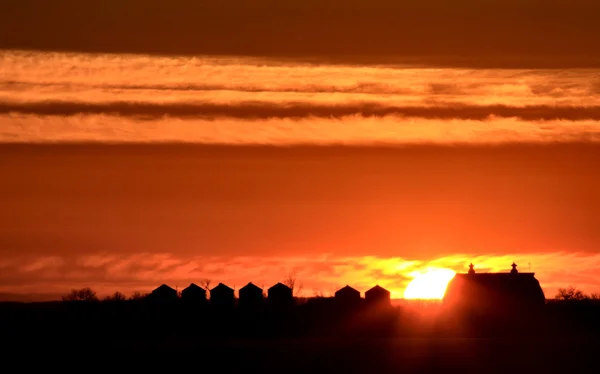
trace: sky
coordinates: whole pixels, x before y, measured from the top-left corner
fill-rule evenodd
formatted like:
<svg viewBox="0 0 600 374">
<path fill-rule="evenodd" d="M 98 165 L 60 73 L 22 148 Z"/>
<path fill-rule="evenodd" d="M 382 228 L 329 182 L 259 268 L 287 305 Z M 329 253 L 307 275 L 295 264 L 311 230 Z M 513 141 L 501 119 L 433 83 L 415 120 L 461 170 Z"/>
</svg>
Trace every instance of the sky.
<svg viewBox="0 0 600 374">
<path fill-rule="evenodd" d="M 596 215 L 600 208 L 600 53 L 593 46 L 600 36 L 600 28 L 592 16 L 600 11 L 594 1 L 495 2 L 299 1 L 137 1 L 7 0 L 0 5 L 0 205 L 0 298 L 37 294 L 62 295 L 72 288 L 90 286 L 101 293 L 149 291 L 164 282 L 179 289 L 205 278 L 239 288 L 249 282 L 268 287 L 293 273 L 303 285 L 303 295 L 330 294 L 347 283 L 363 292 L 377 283 L 399 298 L 412 278 L 432 267 L 464 272 L 472 261 L 478 271 L 509 271 L 514 260 L 522 271 L 534 271 L 548 298 L 560 287 L 574 285 L 588 292 L 600 292 L 600 229 Z"/>
<path fill-rule="evenodd" d="M 418 58 L 428 62 L 501 67 L 599 67 L 600 52 L 596 46 L 600 27 L 596 19 L 600 6 L 596 0 L 401 0 L 220 0 L 124 0 L 85 1 L 77 0 L 4 0 L 0 6 L 0 45 L 14 49 L 72 50 L 94 52 L 185 54 L 251 55 L 265 57 L 321 58 L 349 62 L 385 62 Z"/>
</svg>

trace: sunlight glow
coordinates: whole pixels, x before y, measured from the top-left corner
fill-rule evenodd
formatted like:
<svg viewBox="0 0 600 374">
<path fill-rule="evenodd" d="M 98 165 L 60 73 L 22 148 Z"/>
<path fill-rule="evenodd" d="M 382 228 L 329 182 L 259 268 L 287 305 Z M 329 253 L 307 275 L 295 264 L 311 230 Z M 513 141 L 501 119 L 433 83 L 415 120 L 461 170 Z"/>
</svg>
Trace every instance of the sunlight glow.
<svg viewBox="0 0 600 374">
<path fill-rule="evenodd" d="M 423 272 L 416 272 L 412 281 L 409 283 L 404 292 L 404 299 L 443 299 L 448 284 L 455 274 L 455 271 L 448 269 L 434 268 L 430 268 Z"/>
</svg>

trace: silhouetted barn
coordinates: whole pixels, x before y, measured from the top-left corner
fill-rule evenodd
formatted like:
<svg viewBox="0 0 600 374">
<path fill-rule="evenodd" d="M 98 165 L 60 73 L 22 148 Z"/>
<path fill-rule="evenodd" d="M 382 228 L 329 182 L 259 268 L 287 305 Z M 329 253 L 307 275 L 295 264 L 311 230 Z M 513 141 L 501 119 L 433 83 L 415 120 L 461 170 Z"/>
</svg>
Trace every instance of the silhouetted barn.
<svg viewBox="0 0 600 374">
<path fill-rule="evenodd" d="M 262 303 L 263 299 L 263 290 L 259 287 L 250 282 L 239 290 L 239 305 L 242 307 L 254 307 L 258 306 Z"/>
<path fill-rule="evenodd" d="M 149 300 L 156 302 L 172 302 L 178 299 L 177 291 L 165 284 L 163 284 L 151 292 L 149 296 Z"/>
<path fill-rule="evenodd" d="M 378 285 L 372 288 L 365 292 L 365 302 L 370 305 L 381 305 L 386 306 L 391 305 L 391 296 L 390 291 L 383 288 Z"/>
<path fill-rule="evenodd" d="M 188 287 L 182 290 L 181 294 L 182 300 L 188 303 L 202 303 L 206 302 L 206 290 L 195 284 L 191 283 Z"/>
<path fill-rule="evenodd" d="M 334 297 L 336 304 L 341 305 L 348 307 L 355 306 L 359 304 L 361 300 L 361 296 L 359 291 L 347 285 L 337 291 L 336 290 Z"/>
<path fill-rule="evenodd" d="M 472 263 L 468 274 L 458 274 L 449 282 L 444 299 L 444 305 L 456 311 L 465 311 L 491 315 L 516 312 L 521 313 L 534 311 L 544 306 L 545 302 L 545 297 L 539 282 L 532 273 L 521 273 L 516 270 L 517 265 L 513 263 L 511 272 L 501 273 L 475 273 Z"/>
<path fill-rule="evenodd" d="M 210 290 L 211 300 L 210 298 L 211 305 L 222 307 L 233 307 L 234 303 L 234 290 L 222 283 L 219 283 L 217 286 Z"/>
<path fill-rule="evenodd" d="M 273 286 L 268 289 L 268 295 L 267 295 L 269 303 L 275 305 L 288 305 L 293 303 L 293 292 L 291 288 L 281 283 L 277 283 L 277 284 Z"/>
</svg>

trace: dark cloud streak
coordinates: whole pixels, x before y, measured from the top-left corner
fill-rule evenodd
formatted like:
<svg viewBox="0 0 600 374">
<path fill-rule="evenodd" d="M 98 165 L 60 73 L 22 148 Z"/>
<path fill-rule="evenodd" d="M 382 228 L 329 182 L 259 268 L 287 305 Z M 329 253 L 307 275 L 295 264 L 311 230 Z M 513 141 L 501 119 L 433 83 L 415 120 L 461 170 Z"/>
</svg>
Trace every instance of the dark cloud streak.
<svg viewBox="0 0 600 374">
<path fill-rule="evenodd" d="M 117 102 L 95 103 L 49 101 L 45 102 L 0 102 L 0 114 L 13 113 L 66 116 L 80 114 L 102 114 L 151 119 L 161 118 L 167 116 L 174 118 L 193 118 L 204 119 L 237 118 L 251 120 L 274 118 L 341 118 L 354 115 L 369 116 L 398 116 L 431 119 L 450 119 L 485 120 L 491 116 L 527 120 L 553 120 L 558 119 L 575 121 L 590 120 L 600 120 L 600 106 L 564 106 L 532 105 L 520 107 L 503 105 L 495 105 L 483 106 L 451 103 L 426 106 L 387 106 L 383 104 L 367 103 L 351 103 L 340 105 L 294 102 L 290 103 L 242 102 L 228 104 L 199 102 L 195 103 L 177 103 Z"/>
<path fill-rule="evenodd" d="M 0 88 L 5 87 L 11 90 L 20 89 L 32 90 L 40 87 L 81 88 L 89 88 L 113 90 L 144 90 L 179 91 L 234 91 L 246 93 L 261 93 L 266 92 L 289 93 L 358 93 L 384 95 L 398 95 L 415 94 L 415 92 L 409 88 L 383 84 L 378 82 L 361 82 L 346 86 L 326 85 L 328 84 L 314 85 L 315 84 L 294 86 L 290 84 L 279 87 L 263 87 L 258 85 L 254 86 L 247 84 L 203 84 L 185 83 L 163 84 L 82 84 L 51 82 L 37 82 L 33 83 L 16 81 L 5 81 L 0 83 Z M 460 94 L 461 92 L 457 87 L 448 87 L 444 93 Z"/>
</svg>

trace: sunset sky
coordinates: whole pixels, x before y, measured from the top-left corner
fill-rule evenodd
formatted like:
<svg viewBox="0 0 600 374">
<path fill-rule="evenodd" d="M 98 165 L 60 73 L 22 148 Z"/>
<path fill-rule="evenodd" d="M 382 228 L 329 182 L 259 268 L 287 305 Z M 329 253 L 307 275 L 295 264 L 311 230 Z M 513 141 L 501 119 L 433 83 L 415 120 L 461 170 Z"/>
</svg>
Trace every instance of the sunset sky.
<svg viewBox="0 0 600 374">
<path fill-rule="evenodd" d="M 60 295 L 75 287 L 91 286 L 100 293 L 149 291 L 163 282 L 180 289 L 205 277 L 239 288 L 249 282 L 268 287 L 295 272 L 307 297 L 318 291 L 329 295 L 347 283 L 363 292 L 378 283 L 399 299 L 410 280 L 433 267 L 463 272 L 472 261 L 478 271 L 509 271 L 514 260 L 522 271 L 534 270 L 548 298 L 560 287 L 572 285 L 591 293 L 600 291 L 600 99 L 600 23 L 591 16 L 600 12 L 597 1 L 357 1 L 141 1 L 7 0 L 0 7 L 0 293 Z"/>
</svg>

